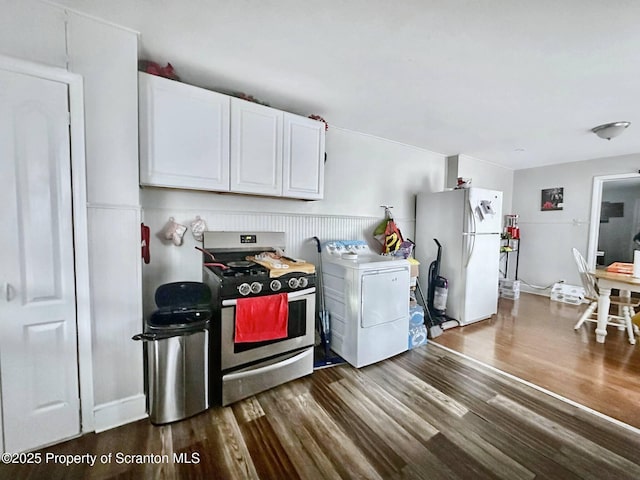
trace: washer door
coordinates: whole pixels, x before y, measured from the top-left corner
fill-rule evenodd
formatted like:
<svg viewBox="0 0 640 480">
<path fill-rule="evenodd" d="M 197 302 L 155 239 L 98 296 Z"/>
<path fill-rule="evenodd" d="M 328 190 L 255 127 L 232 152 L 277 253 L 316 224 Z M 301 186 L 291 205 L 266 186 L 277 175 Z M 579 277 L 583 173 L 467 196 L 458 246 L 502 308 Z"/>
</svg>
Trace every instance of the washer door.
<svg viewBox="0 0 640 480">
<path fill-rule="evenodd" d="M 362 303 L 361 328 L 368 328 L 406 318 L 409 314 L 409 294 L 410 282 L 409 271 L 406 267 L 397 269 L 379 270 L 363 273 L 361 278 L 362 296 Z"/>
</svg>

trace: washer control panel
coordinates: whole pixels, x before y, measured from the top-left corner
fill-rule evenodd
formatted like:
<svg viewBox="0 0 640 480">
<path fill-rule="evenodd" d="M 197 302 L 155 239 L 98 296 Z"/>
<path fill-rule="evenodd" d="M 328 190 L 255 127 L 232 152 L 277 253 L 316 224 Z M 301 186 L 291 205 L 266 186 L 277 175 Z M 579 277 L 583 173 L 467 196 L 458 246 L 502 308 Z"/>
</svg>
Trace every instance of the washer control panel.
<svg viewBox="0 0 640 480">
<path fill-rule="evenodd" d="M 366 241 L 362 240 L 332 240 L 334 241 L 329 241 L 324 244 L 324 250 L 325 254 L 334 257 L 338 257 L 350 260 L 354 260 L 358 258 L 358 255 L 370 255 L 374 254 L 369 247 Z"/>
</svg>

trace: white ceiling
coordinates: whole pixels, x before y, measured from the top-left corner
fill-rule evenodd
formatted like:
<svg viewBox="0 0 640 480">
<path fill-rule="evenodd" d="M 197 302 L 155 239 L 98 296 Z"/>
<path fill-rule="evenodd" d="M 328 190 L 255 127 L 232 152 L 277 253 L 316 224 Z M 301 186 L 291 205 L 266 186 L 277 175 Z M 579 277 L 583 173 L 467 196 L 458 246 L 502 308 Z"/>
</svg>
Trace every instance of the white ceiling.
<svg viewBox="0 0 640 480">
<path fill-rule="evenodd" d="M 325 0 L 321 1 L 277 0 L 57 0 L 56 2 L 140 32 L 140 57 L 162 63 L 171 62 L 184 82 L 219 90 L 244 92 L 275 107 L 304 115 L 319 114 L 334 126 L 378 136 L 448 155 L 462 153 L 515 169 L 640 152 L 640 0 Z M 629 121 L 633 124 L 619 137 L 607 142 L 590 133 L 592 127 L 613 121 Z"/>
</svg>

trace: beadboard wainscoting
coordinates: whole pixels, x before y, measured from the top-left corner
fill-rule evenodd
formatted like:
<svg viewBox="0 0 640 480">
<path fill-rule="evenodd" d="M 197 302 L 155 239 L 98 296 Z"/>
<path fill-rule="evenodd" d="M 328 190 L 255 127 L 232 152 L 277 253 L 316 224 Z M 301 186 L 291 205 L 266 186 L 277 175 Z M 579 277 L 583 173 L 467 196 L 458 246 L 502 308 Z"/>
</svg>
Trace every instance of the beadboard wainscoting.
<svg viewBox="0 0 640 480">
<path fill-rule="evenodd" d="M 191 224 L 198 216 L 205 220 L 208 230 L 227 231 L 281 231 L 286 233 L 286 252 L 291 256 L 301 258 L 317 264 L 318 255 L 313 237 L 316 236 L 322 241 L 337 239 L 365 239 L 373 249 L 377 243 L 373 236 L 373 231 L 384 218 L 382 214 L 378 217 L 267 213 L 208 210 L 177 209 L 145 207 L 143 213 L 144 222 L 151 230 L 150 248 L 151 252 L 151 262 L 143 267 L 143 288 L 145 317 L 156 308 L 154 302 L 155 289 L 162 284 L 177 281 L 202 281 L 202 256 L 194 247 L 202 244 L 194 239 L 191 229 Z M 183 244 L 178 246 L 164 237 L 164 228 L 170 218 L 189 228 L 183 238 Z M 413 238 L 416 220 L 397 218 L 395 220 L 405 238 Z"/>
</svg>

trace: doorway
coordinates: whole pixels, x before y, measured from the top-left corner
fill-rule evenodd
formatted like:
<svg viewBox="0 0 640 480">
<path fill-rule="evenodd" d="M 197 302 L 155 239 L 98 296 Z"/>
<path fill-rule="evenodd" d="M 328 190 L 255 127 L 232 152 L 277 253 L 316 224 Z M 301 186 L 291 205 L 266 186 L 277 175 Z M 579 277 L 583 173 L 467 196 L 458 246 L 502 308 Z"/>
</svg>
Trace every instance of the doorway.
<svg viewBox="0 0 640 480">
<path fill-rule="evenodd" d="M 4 260 L 0 280 L 3 291 L 0 300 L 0 311 L 3 322 L 0 326 L 1 384 L 0 450 L 13 453 L 31 449 L 93 430 L 93 386 L 91 366 L 91 315 L 89 299 L 84 132 L 82 78 L 65 70 L 0 55 L 0 110 L 2 162 L 0 168 L 5 183 L 0 207 L 6 231 L 0 240 Z"/>
<path fill-rule="evenodd" d="M 620 174 L 594 177 L 593 183 L 591 212 L 587 258 L 588 266 L 593 269 L 600 265 L 607 265 L 617 261 L 632 262 L 633 238 L 640 228 L 634 231 L 636 218 L 640 213 L 636 211 L 636 202 L 624 201 L 634 195 L 628 192 L 637 192 L 637 198 L 640 198 L 640 173 L 634 173 Z"/>
</svg>

